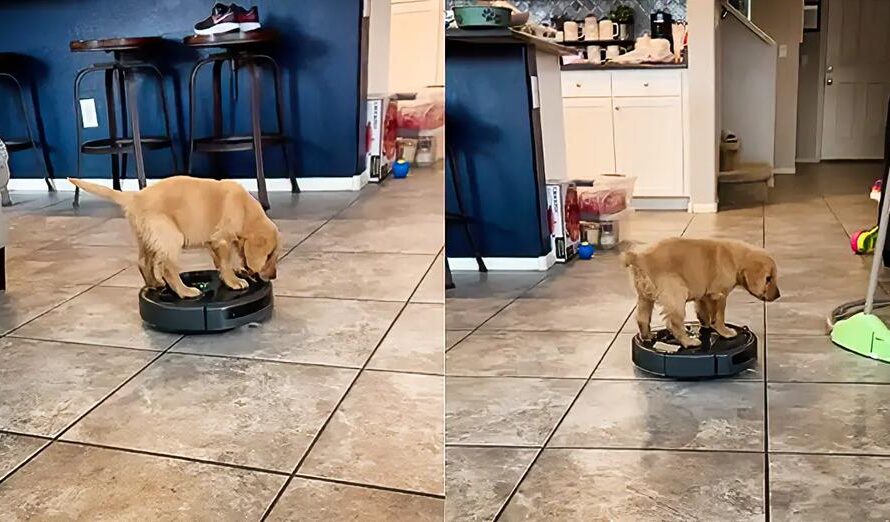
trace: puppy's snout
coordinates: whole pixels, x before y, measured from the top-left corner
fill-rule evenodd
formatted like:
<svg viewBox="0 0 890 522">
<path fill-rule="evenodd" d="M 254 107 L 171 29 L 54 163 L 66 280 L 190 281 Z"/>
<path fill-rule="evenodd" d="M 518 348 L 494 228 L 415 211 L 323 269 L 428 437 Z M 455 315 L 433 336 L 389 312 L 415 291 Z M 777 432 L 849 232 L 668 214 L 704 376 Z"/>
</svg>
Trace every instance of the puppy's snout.
<svg viewBox="0 0 890 522">
<path fill-rule="evenodd" d="M 767 301 L 773 301 L 777 300 L 780 296 L 781 295 L 779 290 L 778 287 L 774 287 L 770 289 L 769 289 L 767 293 Z"/>
</svg>

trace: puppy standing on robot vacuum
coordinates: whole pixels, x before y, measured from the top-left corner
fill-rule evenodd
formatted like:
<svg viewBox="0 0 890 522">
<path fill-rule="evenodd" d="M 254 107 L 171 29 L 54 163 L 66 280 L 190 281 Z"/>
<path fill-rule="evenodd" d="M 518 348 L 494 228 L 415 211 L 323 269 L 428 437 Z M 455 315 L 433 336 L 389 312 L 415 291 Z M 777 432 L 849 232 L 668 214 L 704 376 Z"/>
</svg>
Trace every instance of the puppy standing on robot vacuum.
<svg viewBox="0 0 890 522">
<path fill-rule="evenodd" d="M 185 285 L 180 276 L 179 267 L 179 256 L 183 248 L 206 248 L 210 250 L 215 265 L 224 284 L 230 288 L 238 290 L 247 288 L 249 283 L 236 274 L 246 272 L 267 281 L 276 277 L 280 241 L 277 227 L 266 215 L 261 206 L 243 187 L 234 182 L 176 176 L 161 180 L 138 192 L 122 192 L 78 179 L 69 179 L 75 186 L 116 203 L 122 208 L 136 235 L 139 245 L 139 267 L 146 285 L 157 289 L 167 284 L 180 298 L 193 298 L 202 295 L 201 290 Z"/>
<path fill-rule="evenodd" d="M 712 328 L 720 335 L 727 338 L 734 337 L 737 333 L 724 322 L 727 295 L 737 286 L 743 287 L 752 295 L 764 301 L 773 301 L 780 297 L 776 263 L 766 251 L 740 241 L 670 238 L 661 241 L 641 252 L 626 252 L 623 257 L 624 265 L 629 268 L 638 299 L 637 306 L 637 321 L 641 337 L 645 339 L 651 338 L 650 324 L 653 308 L 656 303 L 662 307 L 667 328 L 684 347 L 699 346 L 701 341 L 688 335 L 684 326 L 686 302 L 695 301 L 697 317 L 702 326 Z"/>
</svg>

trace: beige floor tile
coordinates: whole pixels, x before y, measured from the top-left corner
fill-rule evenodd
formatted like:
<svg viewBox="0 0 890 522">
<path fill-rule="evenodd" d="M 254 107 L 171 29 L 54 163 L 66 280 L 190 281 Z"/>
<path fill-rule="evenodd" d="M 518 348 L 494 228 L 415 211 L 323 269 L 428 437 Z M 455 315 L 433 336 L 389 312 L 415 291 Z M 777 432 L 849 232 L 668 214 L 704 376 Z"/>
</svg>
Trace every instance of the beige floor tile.
<svg viewBox="0 0 890 522">
<path fill-rule="evenodd" d="M 444 334 L 444 306 L 440 304 L 411 304 L 406 307 L 369 362 L 368 368 L 443 374 Z"/>
</svg>

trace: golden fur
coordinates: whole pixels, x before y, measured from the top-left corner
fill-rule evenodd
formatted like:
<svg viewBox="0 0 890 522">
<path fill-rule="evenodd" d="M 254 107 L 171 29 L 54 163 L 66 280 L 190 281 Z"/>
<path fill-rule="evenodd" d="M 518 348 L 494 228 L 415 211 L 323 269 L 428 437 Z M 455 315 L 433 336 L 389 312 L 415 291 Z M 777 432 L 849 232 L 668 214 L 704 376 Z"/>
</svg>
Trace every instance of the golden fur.
<svg viewBox="0 0 890 522">
<path fill-rule="evenodd" d="M 182 248 L 206 248 L 210 251 L 223 283 L 233 289 L 245 289 L 249 284 L 236 273 L 245 271 L 264 280 L 275 279 L 280 240 L 277 227 L 265 214 L 260 204 L 241 186 L 235 182 L 202 179 L 185 176 L 175 176 L 157 182 L 138 192 L 122 192 L 82 180 L 68 178 L 77 187 L 118 204 L 123 210 L 135 233 L 139 246 L 139 267 L 146 285 L 150 287 L 162 287 L 166 284 L 181 298 L 199 297 L 202 292 L 196 288 L 186 286 L 180 278 L 178 261 Z"/>
<path fill-rule="evenodd" d="M 629 268 L 638 299 L 637 308 L 637 322 L 642 338 L 651 338 L 650 323 L 654 304 L 658 304 L 663 308 L 666 326 L 684 347 L 700 345 L 700 341 L 687 335 L 684 326 L 686 302 L 696 302 L 696 314 L 702 326 L 711 327 L 723 337 L 734 337 L 736 332 L 724 324 L 726 298 L 735 287 L 740 286 L 759 299 L 770 302 L 780 297 L 777 282 L 777 270 L 775 262 L 765 250 L 739 241 L 721 240 L 669 238 L 661 241 L 638 253 L 628 252 L 624 254 L 624 264 Z"/>
</svg>

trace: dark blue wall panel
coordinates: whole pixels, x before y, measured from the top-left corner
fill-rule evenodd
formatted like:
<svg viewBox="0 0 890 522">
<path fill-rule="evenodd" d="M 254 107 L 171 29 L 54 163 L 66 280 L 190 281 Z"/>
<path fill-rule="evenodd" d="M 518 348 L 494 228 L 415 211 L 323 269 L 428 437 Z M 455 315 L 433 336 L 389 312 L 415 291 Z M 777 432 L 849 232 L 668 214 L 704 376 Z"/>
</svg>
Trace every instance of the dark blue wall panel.
<svg viewBox="0 0 890 522">
<path fill-rule="evenodd" d="M 464 210 L 475 222 L 471 229 L 484 257 L 538 257 L 550 251 L 549 236 L 544 237 L 543 230 L 549 230 L 544 213 L 546 206 L 542 180 L 537 178 L 534 159 L 534 132 L 528 80 L 526 46 L 510 44 L 477 44 L 448 40 L 446 47 L 446 113 L 448 132 L 446 142 L 455 152 Z M 446 249 L 448 257 L 473 257 L 462 225 L 449 224 L 446 230 Z M 450 169 L 446 171 L 446 208 L 453 213 L 458 211 Z"/>
<path fill-rule="evenodd" d="M 207 16 L 212 2 L 195 0 L 165 0 L 151 3 L 144 0 L 0 0 L 0 51 L 32 55 L 38 63 L 32 70 L 50 154 L 57 177 L 73 175 L 75 164 L 75 128 L 73 82 L 77 69 L 109 58 L 103 53 L 69 53 L 70 40 L 157 35 L 172 40 L 154 59 L 170 73 L 165 86 L 169 99 L 176 99 L 173 123 L 178 144 L 186 144 L 188 128 L 188 76 L 193 63 L 210 50 L 196 52 L 177 43 L 192 32 L 193 23 Z M 260 0 L 250 3 L 258 6 L 264 26 L 277 28 L 284 36 L 279 49 L 272 53 L 282 66 L 286 113 L 286 130 L 295 139 L 297 176 L 305 177 L 339 177 L 355 175 L 364 169 L 364 108 L 361 75 L 361 0 Z M 164 127 L 150 79 L 140 81 L 140 103 L 143 133 L 158 133 Z M 0 81 L 0 134 L 21 135 L 21 120 L 9 96 L 12 91 Z M 96 97 L 100 129 L 88 129 L 85 138 L 99 137 L 106 132 L 105 106 L 101 73 L 84 81 L 83 97 Z M 210 66 L 203 68 L 198 109 L 198 134 L 205 135 L 211 130 Z M 253 177 L 253 161 L 251 152 L 222 155 L 222 176 Z M 239 76 L 240 95 L 235 112 L 238 132 L 249 133 L 249 89 L 245 70 Z M 172 167 L 166 150 L 146 153 L 146 169 L 150 178 L 170 175 Z M 24 152 L 14 155 L 13 166 L 15 177 L 41 177 L 32 155 Z M 104 156 L 85 156 L 85 177 L 110 177 L 109 160 Z M 283 159 L 278 148 L 268 148 L 265 165 L 268 177 L 284 177 Z M 266 76 L 263 119 L 265 128 L 275 124 L 271 77 Z M 212 175 L 212 164 L 205 155 L 197 155 L 195 175 Z M 228 73 L 223 74 L 223 84 L 228 85 Z M 129 177 L 134 177 L 131 160 Z"/>
</svg>

